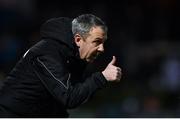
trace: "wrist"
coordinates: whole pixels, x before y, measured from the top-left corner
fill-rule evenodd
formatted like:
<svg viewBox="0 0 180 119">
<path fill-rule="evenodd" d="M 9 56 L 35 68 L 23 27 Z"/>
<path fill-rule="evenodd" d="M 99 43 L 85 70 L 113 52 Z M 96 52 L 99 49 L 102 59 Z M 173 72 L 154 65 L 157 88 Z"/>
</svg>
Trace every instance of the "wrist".
<svg viewBox="0 0 180 119">
<path fill-rule="evenodd" d="M 108 81 L 108 80 L 105 74 L 105 71 L 100 72 L 103 74 L 104 78 Z"/>
</svg>

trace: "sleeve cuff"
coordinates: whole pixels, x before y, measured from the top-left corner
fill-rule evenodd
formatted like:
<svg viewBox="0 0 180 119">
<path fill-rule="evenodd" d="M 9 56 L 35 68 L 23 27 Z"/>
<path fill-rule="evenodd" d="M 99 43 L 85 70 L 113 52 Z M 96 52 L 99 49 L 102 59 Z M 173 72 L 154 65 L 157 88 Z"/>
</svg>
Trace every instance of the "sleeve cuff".
<svg viewBox="0 0 180 119">
<path fill-rule="evenodd" d="M 108 82 L 104 76 L 101 72 L 98 72 L 94 73 L 94 75 L 95 79 L 94 77 L 95 82 L 99 88 L 102 88 L 106 86 Z"/>
</svg>

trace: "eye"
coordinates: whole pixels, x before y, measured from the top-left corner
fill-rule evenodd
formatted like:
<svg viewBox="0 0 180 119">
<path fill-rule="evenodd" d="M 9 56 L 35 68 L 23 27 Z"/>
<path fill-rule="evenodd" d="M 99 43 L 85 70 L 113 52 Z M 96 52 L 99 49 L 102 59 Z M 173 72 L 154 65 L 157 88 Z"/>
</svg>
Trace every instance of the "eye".
<svg viewBox="0 0 180 119">
<path fill-rule="evenodd" d="M 102 43 L 102 42 L 98 40 L 99 41 L 94 41 L 95 44 L 98 45 Z"/>
<path fill-rule="evenodd" d="M 92 42 L 96 45 L 100 45 L 102 42 L 102 40 L 100 39 L 96 39 L 96 40 Z"/>
</svg>

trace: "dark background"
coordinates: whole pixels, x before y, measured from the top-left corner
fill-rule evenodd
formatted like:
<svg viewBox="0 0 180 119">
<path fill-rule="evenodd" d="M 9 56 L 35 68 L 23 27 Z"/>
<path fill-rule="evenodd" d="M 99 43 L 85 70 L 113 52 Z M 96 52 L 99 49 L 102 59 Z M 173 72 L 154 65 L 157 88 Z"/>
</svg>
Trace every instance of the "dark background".
<svg viewBox="0 0 180 119">
<path fill-rule="evenodd" d="M 180 117 L 180 98 L 179 94 L 180 88 L 180 53 L 179 40 L 180 36 L 179 32 L 180 26 L 180 16 L 179 14 L 180 4 L 178 0 L 135 0 L 105 1 L 91 1 L 49 0 L 0 0 L 0 87 L 1 85 L 7 75 L 26 51 L 28 49 L 34 44 L 40 40 L 39 31 L 41 24 L 51 17 L 69 17 L 73 18 L 84 13 L 91 13 L 99 17 L 104 21 L 105 21 L 109 29 L 108 34 L 108 40 L 105 45 L 105 53 L 88 69 L 92 72 L 103 69 L 111 60 L 114 54 L 117 58 L 117 66 L 122 67 L 123 77 L 120 83 L 110 83 L 105 89 L 98 91 L 91 101 L 75 109 L 70 111 L 72 117 L 135 117 Z"/>
</svg>

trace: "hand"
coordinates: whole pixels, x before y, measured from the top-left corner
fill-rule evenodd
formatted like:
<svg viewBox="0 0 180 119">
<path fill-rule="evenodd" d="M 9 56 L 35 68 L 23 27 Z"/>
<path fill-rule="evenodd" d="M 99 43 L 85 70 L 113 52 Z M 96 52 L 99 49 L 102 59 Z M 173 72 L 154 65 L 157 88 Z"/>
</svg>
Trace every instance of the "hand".
<svg viewBox="0 0 180 119">
<path fill-rule="evenodd" d="M 115 67 L 116 58 L 114 55 L 112 61 L 108 64 L 104 71 L 102 71 L 102 73 L 107 80 L 108 81 L 120 81 L 122 75 L 121 68 L 120 68 L 116 66 Z"/>
</svg>

